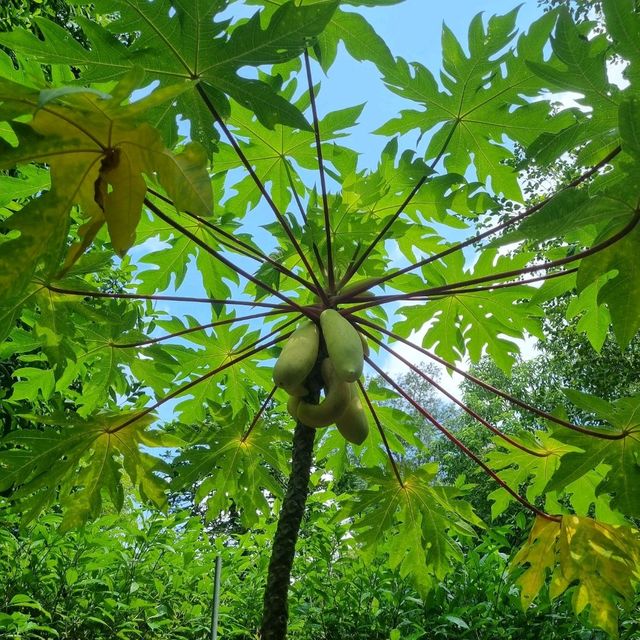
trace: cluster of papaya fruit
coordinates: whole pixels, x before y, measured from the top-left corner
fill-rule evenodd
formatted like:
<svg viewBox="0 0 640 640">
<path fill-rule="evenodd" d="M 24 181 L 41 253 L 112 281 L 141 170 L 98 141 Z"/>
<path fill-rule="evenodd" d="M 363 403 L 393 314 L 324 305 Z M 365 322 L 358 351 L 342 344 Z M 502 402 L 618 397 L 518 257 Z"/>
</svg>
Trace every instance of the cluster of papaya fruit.
<svg viewBox="0 0 640 640">
<path fill-rule="evenodd" d="M 273 381 L 290 395 L 287 408 L 291 416 L 309 427 L 320 428 L 335 424 L 344 438 L 355 444 L 360 444 L 366 439 L 369 430 L 367 418 L 360 399 L 356 382 L 362 374 L 365 354 L 369 353 L 366 341 L 347 319 L 334 309 L 325 309 L 320 316 L 320 328 L 316 323 L 309 321 L 298 327 L 286 342 L 273 370 Z M 305 401 L 309 389 L 305 384 L 318 359 L 321 334 L 328 355 L 320 364 L 324 397 L 317 405 Z"/>
</svg>

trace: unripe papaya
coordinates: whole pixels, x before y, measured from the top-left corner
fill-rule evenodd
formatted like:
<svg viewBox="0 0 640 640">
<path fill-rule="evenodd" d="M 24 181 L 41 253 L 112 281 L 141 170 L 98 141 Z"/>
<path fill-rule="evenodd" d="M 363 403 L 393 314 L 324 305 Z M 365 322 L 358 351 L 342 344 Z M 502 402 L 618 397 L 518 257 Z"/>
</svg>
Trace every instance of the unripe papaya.
<svg viewBox="0 0 640 640">
<path fill-rule="evenodd" d="M 320 316 L 320 322 L 328 354 L 334 366 L 338 378 L 347 382 L 355 382 L 362 374 L 364 362 L 363 345 L 358 332 L 348 321 L 335 310 L 331 309 L 325 309 Z"/>
<path fill-rule="evenodd" d="M 300 398 L 295 396 L 289 396 L 287 404 L 287 411 L 293 419 L 297 420 L 297 410 L 300 403 Z"/>
<path fill-rule="evenodd" d="M 362 333 L 358 332 L 363 348 L 363 355 L 367 358 L 370 354 L 370 349 L 367 341 L 365 337 Z"/>
<path fill-rule="evenodd" d="M 291 386 L 287 385 L 280 385 L 283 389 L 289 396 L 293 396 L 299 398 L 305 397 L 308 393 L 307 388 L 301 384 Z"/>
<path fill-rule="evenodd" d="M 321 365 L 322 376 L 325 383 L 325 397 L 319 404 L 315 405 L 301 401 L 297 408 L 297 418 L 304 424 L 310 427 L 326 427 L 334 423 L 344 412 L 347 407 L 351 397 L 350 385 L 346 382 L 340 380 L 335 371 L 334 366 L 330 358 L 326 358 Z"/>
<path fill-rule="evenodd" d="M 307 322 L 294 331 L 285 344 L 273 370 L 273 381 L 277 386 L 294 389 L 302 384 L 315 365 L 319 347 L 319 332 L 316 323 Z"/>
<path fill-rule="evenodd" d="M 350 284 L 342 289 L 339 294 L 341 298 L 365 299 L 375 297 L 373 293 L 372 293 L 367 290 L 377 285 L 380 279 L 381 278 L 370 278 Z M 361 291 L 354 296 L 351 293 L 355 291 Z"/>
<path fill-rule="evenodd" d="M 369 429 L 367 418 L 359 397 L 355 391 L 345 411 L 336 422 L 336 426 L 343 437 L 348 441 L 357 445 L 362 444 L 368 435 Z"/>
</svg>

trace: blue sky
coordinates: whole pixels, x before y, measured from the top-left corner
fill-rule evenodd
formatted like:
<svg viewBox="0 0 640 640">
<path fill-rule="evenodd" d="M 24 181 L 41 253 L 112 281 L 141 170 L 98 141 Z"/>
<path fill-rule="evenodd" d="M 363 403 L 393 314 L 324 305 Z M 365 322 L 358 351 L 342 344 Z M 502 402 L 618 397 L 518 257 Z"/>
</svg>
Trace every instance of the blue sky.
<svg viewBox="0 0 640 640">
<path fill-rule="evenodd" d="M 385 7 L 362 8 L 360 12 L 365 15 L 376 31 L 388 45 L 393 54 L 409 61 L 418 61 L 436 74 L 441 66 L 442 53 L 440 39 L 443 22 L 451 29 L 466 49 L 468 25 L 476 14 L 484 13 L 485 20 L 492 15 L 505 14 L 515 7 L 517 3 L 507 0 L 494 0 L 490 2 L 478 0 L 448 0 L 437 2 L 429 0 L 405 0 L 399 4 Z M 356 149 L 363 152 L 363 160 L 366 167 L 374 164 L 386 142 L 385 138 L 371 135 L 371 131 L 394 116 L 400 109 L 415 106 L 393 94 L 381 85 L 379 73 L 371 63 L 359 63 L 343 54 L 322 81 L 322 92 L 319 99 L 319 108 L 329 110 L 350 106 L 368 101 L 360 121 L 360 126 L 353 132 L 352 143 Z M 518 15 L 518 27 L 523 30 L 542 13 L 534 0 L 523 2 Z"/>
</svg>

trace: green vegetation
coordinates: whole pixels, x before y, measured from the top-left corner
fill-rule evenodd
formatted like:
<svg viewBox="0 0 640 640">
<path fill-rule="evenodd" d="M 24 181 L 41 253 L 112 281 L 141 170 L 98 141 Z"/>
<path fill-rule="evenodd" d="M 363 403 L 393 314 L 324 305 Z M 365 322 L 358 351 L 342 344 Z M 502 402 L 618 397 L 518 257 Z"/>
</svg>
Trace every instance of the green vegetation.
<svg viewBox="0 0 640 640">
<path fill-rule="evenodd" d="M 224 559 L 221 631 L 226 638 L 335 638 L 638 638 L 637 587 L 640 576 L 640 390 L 638 386 L 640 310 L 640 14 L 634 0 L 602 0 L 591 23 L 586 3 L 550 9 L 522 32 L 516 28 L 517 11 L 472 19 L 465 43 L 443 26 L 441 73 L 394 55 L 365 17 L 400 0 L 94 0 L 9 3 L 0 12 L 0 402 L 1 630 L 10 638 L 204 638 L 209 632 L 214 558 Z M 348 56 L 375 67 L 384 86 L 407 106 L 374 132 L 388 139 L 376 167 L 363 167 L 348 136 L 366 105 L 328 111 L 321 76 Z M 433 362 L 464 378 L 461 400 L 446 392 Z M 306 321 L 315 337 L 299 358 L 296 328 Z M 532 361 L 520 359 L 521 344 L 534 337 L 541 351 Z M 571 108 L 556 105 L 567 91 L 578 96 Z M 407 375 L 390 375 L 388 362 L 403 364 Z"/>
</svg>

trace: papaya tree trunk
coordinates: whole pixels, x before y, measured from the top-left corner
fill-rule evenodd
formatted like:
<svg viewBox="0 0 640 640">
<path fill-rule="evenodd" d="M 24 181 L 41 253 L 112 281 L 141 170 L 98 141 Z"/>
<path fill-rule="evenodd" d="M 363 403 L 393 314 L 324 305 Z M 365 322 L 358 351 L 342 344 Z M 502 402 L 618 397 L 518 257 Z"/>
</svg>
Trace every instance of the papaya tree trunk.
<svg viewBox="0 0 640 640">
<path fill-rule="evenodd" d="M 280 511 L 276 533 L 274 537 L 266 584 L 261 632 L 261 640 L 282 640 L 286 639 L 288 616 L 288 593 L 296 543 L 308 496 L 313 448 L 316 430 L 308 427 L 298 421 L 295 428 L 293 440 L 292 466 L 287 489 Z"/>
</svg>

